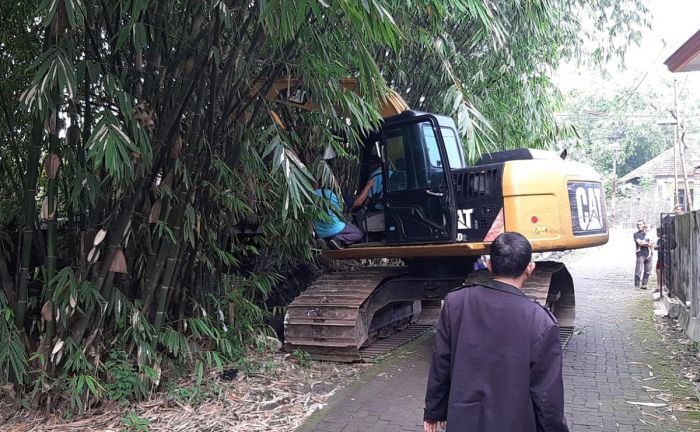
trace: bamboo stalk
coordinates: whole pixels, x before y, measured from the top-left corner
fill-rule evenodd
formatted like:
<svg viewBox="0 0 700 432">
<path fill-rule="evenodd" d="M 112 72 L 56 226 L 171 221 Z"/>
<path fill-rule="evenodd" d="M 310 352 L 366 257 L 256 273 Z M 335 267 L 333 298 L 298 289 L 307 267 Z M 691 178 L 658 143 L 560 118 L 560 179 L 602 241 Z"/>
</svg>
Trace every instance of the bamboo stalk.
<svg viewBox="0 0 700 432">
<path fill-rule="evenodd" d="M 47 254 L 46 258 L 47 274 L 47 278 L 44 284 L 44 301 L 48 301 L 53 308 L 52 300 L 54 288 L 50 281 L 54 278 L 56 271 L 56 267 L 57 231 L 56 233 L 57 203 L 56 195 L 57 189 L 57 177 L 47 172 L 48 180 L 48 203 L 49 211 L 47 241 Z M 54 117 L 52 122 L 56 126 L 49 131 L 49 157 L 58 151 L 58 111 L 56 110 L 49 115 Z M 55 331 L 55 318 L 51 313 L 51 318 L 46 324 L 46 331 L 44 341 L 45 346 L 51 346 Z M 55 91 L 55 96 L 59 93 Z"/>
<path fill-rule="evenodd" d="M 167 258 L 170 254 L 172 246 L 172 242 L 169 242 L 165 239 L 161 239 L 160 247 L 152 268 L 147 273 L 145 283 L 144 281 L 145 291 L 143 297 L 143 302 L 142 312 L 145 316 L 151 304 L 159 281 L 164 271 Z"/>
<path fill-rule="evenodd" d="M 27 306 L 29 282 L 31 278 L 29 268 L 31 257 L 34 232 L 34 224 L 36 216 L 36 207 L 35 203 L 36 191 L 36 185 L 38 177 L 41 149 L 43 142 L 43 125 L 41 120 L 36 116 L 33 122 L 31 139 L 32 145 L 27 163 L 27 172 L 24 179 L 24 227 L 22 233 L 22 242 L 21 259 L 19 267 L 19 285 L 17 295 L 17 302 L 15 306 L 15 323 L 18 328 L 23 328 L 25 314 Z"/>
<path fill-rule="evenodd" d="M 166 314 L 167 304 L 167 299 L 175 270 L 177 261 L 178 249 L 170 254 L 167 260 L 162 280 L 157 294 L 158 300 L 156 307 L 157 307 L 154 323 L 155 334 L 158 335 Z"/>
<path fill-rule="evenodd" d="M 121 211 L 115 216 L 109 230 L 110 234 L 108 244 L 102 258 L 102 262 L 100 268 L 92 279 L 95 289 L 99 290 L 103 296 L 111 290 L 111 286 L 105 283 L 108 277 L 111 264 L 117 249 L 121 243 L 127 228 L 133 216 L 134 209 L 139 198 L 140 193 L 143 189 L 147 178 L 142 178 L 134 189 L 134 192 L 124 199 L 127 204 L 120 207 Z M 74 327 L 72 333 L 72 337 L 77 343 L 82 339 L 91 321 L 91 318 L 94 313 L 94 307 L 86 310 L 80 321 Z"/>
<path fill-rule="evenodd" d="M 0 255 L 0 280 L 2 288 L 9 305 L 14 304 L 14 298 L 13 279 L 8 269 L 5 255 Z"/>
</svg>

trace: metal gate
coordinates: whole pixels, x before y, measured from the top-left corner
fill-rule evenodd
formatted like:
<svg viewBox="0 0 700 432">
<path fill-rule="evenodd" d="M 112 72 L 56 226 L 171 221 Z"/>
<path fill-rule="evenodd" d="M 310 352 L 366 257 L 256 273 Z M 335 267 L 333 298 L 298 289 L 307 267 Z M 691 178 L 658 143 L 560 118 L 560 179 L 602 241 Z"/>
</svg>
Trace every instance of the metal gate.
<svg viewBox="0 0 700 432">
<path fill-rule="evenodd" d="M 661 233 L 658 252 L 658 258 L 662 264 L 662 285 L 668 289 L 668 296 L 675 297 L 685 303 L 686 299 L 685 293 L 681 290 L 679 290 L 677 284 L 674 283 L 675 272 L 673 267 L 674 263 L 672 259 L 672 251 L 676 248 L 677 242 L 675 236 L 674 213 L 661 213 L 660 223 Z"/>
</svg>

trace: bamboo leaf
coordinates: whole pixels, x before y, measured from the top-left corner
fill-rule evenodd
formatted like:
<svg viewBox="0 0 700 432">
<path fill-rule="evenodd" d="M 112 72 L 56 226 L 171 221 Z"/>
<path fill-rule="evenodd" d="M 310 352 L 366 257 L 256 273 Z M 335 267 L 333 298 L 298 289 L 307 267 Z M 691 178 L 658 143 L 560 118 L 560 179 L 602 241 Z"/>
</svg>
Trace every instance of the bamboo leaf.
<svg viewBox="0 0 700 432">
<path fill-rule="evenodd" d="M 93 241 L 93 246 L 99 246 L 101 243 L 105 238 L 107 234 L 107 231 L 103 229 L 100 229 L 95 236 L 94 240 Z"/>
</svg>

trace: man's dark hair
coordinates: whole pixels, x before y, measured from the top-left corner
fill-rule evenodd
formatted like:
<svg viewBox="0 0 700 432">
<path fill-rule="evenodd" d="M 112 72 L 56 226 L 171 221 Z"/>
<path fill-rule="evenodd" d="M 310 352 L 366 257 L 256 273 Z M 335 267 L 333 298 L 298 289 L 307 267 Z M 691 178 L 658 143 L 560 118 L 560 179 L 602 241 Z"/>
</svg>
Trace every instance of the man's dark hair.
<svg viewBox="0 0 700 432">
<path fill-rule="evenodd" d="M 512 278 L 516 278 L 522 275 L 530 262 L 532 258 L 532 248 L 528 240 L 521 234 L 514 232 L 507 232 L 499 235 L 492 244 L 490 250 L 490 259 L 492 267 L 492 272 L 494 276 L 499 276 Z"/>
</svg>

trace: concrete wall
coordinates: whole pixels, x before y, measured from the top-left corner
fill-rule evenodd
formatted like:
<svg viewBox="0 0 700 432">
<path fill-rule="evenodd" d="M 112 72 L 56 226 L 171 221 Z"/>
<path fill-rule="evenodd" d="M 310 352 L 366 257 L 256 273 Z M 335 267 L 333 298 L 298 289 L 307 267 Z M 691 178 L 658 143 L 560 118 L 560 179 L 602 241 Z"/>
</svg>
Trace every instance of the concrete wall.
<svg viewBox="0 0 700 432">
<path fill-rule="evenodd" d="M 658 188 L 654 188 L 646 189 L 639 188 L 632 192 L 632 196 L 624 198 L 618 198 L 615 217 L 611 213 L 611 206 L 608 202 L 608 210 L 612 225 L 626 229 L 635 230 L 637 220 L 641 219 L 655 227 L 660 223 L 659 214 L 671 212 L 673 208 L 673 203 L 672 199 L 665 199 L 660 197 L 660 192 Z"/>
<path fill-rule="evenodd" d="M 669 271 L 673 273 L 667 280 L 669 292 L 672 298 L 664 297 L 671 318 L 677 318 L 684 327 L 689 337 L 694 340 L 700 340 L 700 211 L 695 211 L 675 217 L 673 230 L 675 239 L 675 248 L 673 242 L 670 245 L 670 267 Z M 683 301 L 677 301 L 680 297 Z"/>
</svg>

